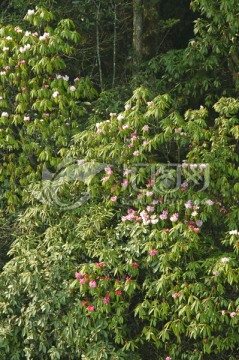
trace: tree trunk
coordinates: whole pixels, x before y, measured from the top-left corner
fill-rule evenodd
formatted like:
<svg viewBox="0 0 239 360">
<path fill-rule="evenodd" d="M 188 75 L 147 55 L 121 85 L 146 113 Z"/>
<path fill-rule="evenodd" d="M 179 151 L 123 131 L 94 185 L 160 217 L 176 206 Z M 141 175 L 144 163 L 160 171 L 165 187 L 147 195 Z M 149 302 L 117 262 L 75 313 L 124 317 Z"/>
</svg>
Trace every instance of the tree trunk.
<svg viewBox="0 0 239 360">
<path fill-rule="evenodd" d="M 134 62 L 137 66 L 142 60 L 143 38 L 143 0 L 133 0 L 133 40 L 134 58 Z"/>
</svg>

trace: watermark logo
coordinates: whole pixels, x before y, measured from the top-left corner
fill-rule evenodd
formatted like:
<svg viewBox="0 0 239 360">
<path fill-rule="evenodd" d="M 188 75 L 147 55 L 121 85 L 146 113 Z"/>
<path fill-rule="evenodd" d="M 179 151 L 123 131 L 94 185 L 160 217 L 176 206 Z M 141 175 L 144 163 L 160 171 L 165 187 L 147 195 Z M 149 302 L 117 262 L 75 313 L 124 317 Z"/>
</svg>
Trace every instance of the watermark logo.
<svg viewBox="0 0 239 360">
<path fill-rule="evenodd" d="M 81 206 L 91 198 L 90 191 L 90 186 L 93 179 L 98 175 L 98 184 L 103 182 L 108 181 L 109 177 L 103 177 L 107 171 L 115 176 L 114 181 L 120 183 L 122 187 L 130 188 L 131 194 L 127 197 L 127 201 L 131 198 L 133 199 L 149 187 L 155 196 L 163 196 L 180 190 L 185 191 L 189 189 L 197 192 L 205 190 L 209 186 L 210 178 L 210 169 L 209 164 L 169 163 L 132 163 L 129 165 L 121 165 L 101 163 L 92 161 L 80 160 L 76 160 L 72 158 L 67 158 L 60 163 L 55 172 L 51 172 L 45 166 L 42 172 L 42 176 L 41 189 L 33 194 L 40 202 L 50 205 L 51 204 L 65 210 L 75 209 Z M 102 171 L 102 175 L 98 174 Z"/>
<path fill-rule="evenodd" d="M 175 192 L 180 189 L 184 191 L 189 188 L 194 189 L 194 191 L 202 191 L 209 187 L 210 179 L 210 168 L 209 164 L 192 164 L 184 163 L 180 164 L 176 163 L 158 163 L 154 164 L 141 163 L 137 164 L 132 164 L 130 171 L 130 182 L 134 191 L 138 192 L 143 190 L 140 186 L 140 178 L 143 172 L 148 173 L 148 181 L 153 189 L 154 193 L 158 193 L 162 195 L 171 193 Z"/>
<path fill-rule="evenodd" d="M 105 168 L 106 164 L 91 161 L 87 163 L 84 159 L 80 160 L 76 160 L 68 157 L 63 160 L 58 166 L 54 174 L 45 167 L 43 168 L 42 173 L 41 190 L 34 194 L 34 195 L 38 200 L 45 204 L 58 206 L 60 209 L 69 210 L 77 208 L 81 206 L 90 199 L 89 186 L 93 178 Z"/>
</svg>

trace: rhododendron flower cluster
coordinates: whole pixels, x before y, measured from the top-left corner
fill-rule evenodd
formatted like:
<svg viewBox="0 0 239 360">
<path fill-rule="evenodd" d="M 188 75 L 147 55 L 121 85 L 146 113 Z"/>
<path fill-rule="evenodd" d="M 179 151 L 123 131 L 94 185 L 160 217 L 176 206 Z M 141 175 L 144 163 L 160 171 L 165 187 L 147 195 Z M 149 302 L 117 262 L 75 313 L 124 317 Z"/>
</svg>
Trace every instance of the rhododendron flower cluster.
<svg viewBox="0 0 239 360">
<path fill-rule="evenodd" d="M 153 249 L 149 251 L 149 255 L 151 256 L 155 256 L 158 252 L 158 250 L 154 249 Z"/>
</svg>

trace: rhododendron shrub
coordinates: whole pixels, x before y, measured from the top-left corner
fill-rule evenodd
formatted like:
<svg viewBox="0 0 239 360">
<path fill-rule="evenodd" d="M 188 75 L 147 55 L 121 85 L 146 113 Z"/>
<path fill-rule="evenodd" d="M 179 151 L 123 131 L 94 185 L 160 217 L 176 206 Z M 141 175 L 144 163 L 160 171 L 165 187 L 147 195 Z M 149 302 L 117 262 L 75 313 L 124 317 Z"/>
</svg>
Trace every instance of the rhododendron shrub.
<svg viewBox="0 0 239 360">
<path fill-rule="evenodd" d="M 35 202 L 20 219 L 21 236 L 16 239 L 11 250 L 12 260 L 5 267 L 1 279 L 1 332 L 0 349 L 4 359 L 36 358 L 53 359 L 155 359 L 159 360 L 238 359 L 238 320 L 239 314 L 238 291 L 238 247 L 239 243 L 238 216 L 238 149 L 239 101 L 231 98 L 223 98 L 214 105 L 215 119 L 210 117 L 211 128 L 207 124 L 209 117 L 207 109 L 189 110 L 182 116 L 175 110 L 173 101 L 166 95 L 160 95 L 153 99 L 146 89 L 141 88 L 136 90 L 120 114 L 111 113 L 107 119 L 74 136 L 74 143 L 68 155 L 78 160 L 79 168 L 85 164 L 102 164 L 102 171 L 88 178 L 85 187 L 89 197 L 82 205 L 66 211 L 58 205 Z M 41 184 L 35 184 L 35 191 L 39 190 Z"/>
<path fill-rule="evenodd" d="M 83 102 L 95 96 L 95 91 L 87 78 L 73 78 L 68 72 L 65 60 L 74 54 L 74 46 L 80 39 L 79 34 L 75 31 L 73 21 L 66 19 L 61 20 L 55 28 L 50 25 L 54 18 L 52 13 L 40 8 L 35 10 L 29 10 L 25 18 L 27 24 L 25 29 L 9 25 L 0 29 L 0 124 L 1 172 L 0 178 L 2 199 L 1 204 L 5 210 L 13 211 L 22 206 L 21 197 L 23 188 L 36 180 L 41 178 L 42 166 L 45 162 L 53 170 L 59 162 L 59 150 L 66 147 L 72 135 L 81 129 L 84 123 L 88 107 Z"/>
</svg>

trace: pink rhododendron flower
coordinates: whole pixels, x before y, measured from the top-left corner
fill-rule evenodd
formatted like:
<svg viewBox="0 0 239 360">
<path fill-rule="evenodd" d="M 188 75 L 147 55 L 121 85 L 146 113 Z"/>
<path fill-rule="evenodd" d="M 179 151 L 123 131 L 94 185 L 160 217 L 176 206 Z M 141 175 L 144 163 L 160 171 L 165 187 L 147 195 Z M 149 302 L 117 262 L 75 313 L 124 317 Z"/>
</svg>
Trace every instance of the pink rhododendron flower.
<svg viewBox="0 0 239 360">
<path fill-rule="evenodd" d="M 170 229 L 166 228 L 167 229 L 163 229 L 163 230 L 165 233 L 169 233 L 170 231 Z"/>
<path fill-rule="evenodd" d="M 206 204 L 210 206 L 211 206 L 215 203 L 211 200 L 209 199 L 205 201 Z"/>
<path fill-rule="evenodd" d="M 134 140 L 138 139 L 138 137 L 136 133 L 134 131 L 130 136 L 132 140 Z"/>
<path fill-rule="evenodd" d="M 156 209 L 154 207 L 149 205 L 148 207 L 147 205 L 147 210 L 148 212 L 152 212 Z"/>
<path fill-rule="evenodd" d="M 128 175 L 132 173 L 132 170 L 130 169 L 125 169 L 124 171 L 124 175 Z"/>
<path fill-rule="evenodd" d="M 186 181 L 184 181 L 181 185 L 182 188 L 187 188 L 188 186 L 188 182 Z"/>
<path fill-rule="evenodd" d="M 159 200 L 156 200 L 156 199 L 152 201 L 153 206 L 154 205 L 157 205 L 159 202 Z"/>
<path fill-rule="evenodd" d="M 146 192 L 146 196 L 149 197 L 153 196 L 153 192 L 147 191 Z"/>
<path fill-rule="evenodd" d="M 168 356 L 164 359 L 167 360 L 171 360 L 171 358 L 172 357 Z"/>
<path fill-rule="evenodd" d="M 163 210 L 162 214 L 159 215 L 159 218 L 162 220 L 166 220 L 168 216 L 168 211 L 167 210 Z"/>
<path fill-rule="evenodd" d="M 117 196 L 112 196 L 110 199 L 111 201 L 116 202 L 117 200 Z"/>
<path fill-rule="evenodd" d="M 149 217 L 149 216 L 146 210 L 144 210 L 140 212 L 140 216 L 143 218 L 144 218 L 148 219 Z"/>
<path fill-rule="evenodd" d="M 148 131 L 149 130 L 149 126 L 148 125 L 144 125 L 142 129 L 144 131 Z"/>
<path fill-rule="evenodd" d="M 200 229 L 196 227 L 193 227 L 193 231 L 196 233 L 199 233 L 200 231 Z"/>
<path fill-rule="evenodd" d="M 87 282 L 86 281 L 84 278 L 80 278 L 82 279 L 79 279 L 80 284 L 83 285 Z"/>
<path fill-rule="evenodd" d="M 79 77 L 76 77 L 74 80 L 74 82 L 76 82 L 80 80 Z"/>
<path fill-rule="evenodd" d="M 179 292 L 178 294 L 177 292 L 173 294 L 172 297 L 175 298 L 179 298 L 181 296 Z"/>
<path fill-rule="evenodd" d="M 74 92 L 75 90 L 76 92 L 76 87 L 72 85 L 71 87 L 70 85 L 70 91 Z"/>
<path fill-rule="evenodd" d="M 237 315 L 236 312 L 231 312 L 230 314 L 230 318 L 231 316 L 232 318 L 236 316 Z"/>
<path fill-rule="evenodd" d="M 128 182 L 129 184 L 128 180 L 125 179 L 121 184 L 121 186 L 125 188 L 126 186 L 127 188 Z"/>
<path fill-rule="evenodd" d="M 30 117 L 28 116 L 24 116 L 23 120 L 26 121 L 30 121 Z"/>
<path fill-rule="evenodd" d="M 43 41 L 50 37 L 50 34 L 46 32 L 41 36 L 39 38 L 40 42 L 42 39 Z"/>
<path fill-rule="evenodd" d="M 183 162 L 181 166 L 183 167 L 181 168 L 187 168 L 188 166 L 188 164 L 184 162 L 184 164 Z"/>
<path fill-rule="evenodd" d="M 149 255 L 151 256 L 155 256 L 158 252 L 158 250 L 154 249 L 153 249 L 149 251 Z"/>
<path fill-rule="evenodd" d="M 152 106 L 154 104 L 153 101 L 151 101 L 147 102 L 148 107 L 149 106 Z"/>
<path fill-rule="evenodd" d="M 17 33 L 22 33 L 23 31 L 24 30 L 20 29 L 17 25 L 14 29 Z"/>
<path fill-rule="evenodd" d="M 103 133 L 105 132 L 101 129 L 97 129 L 96 133 L 99 134 Z"/>
<path fill-rule="evenodd" d="M 105 177 L 103 177 L 102 180 L 103 183 L 108 181 L 109 179 L 109 177 L 107 176 Z"/>
<path fill-rule="evenodd" d="M 221 313 L 223 316 L 226 314 L 226 310 L 222 310 Z"/>
<path fill-rule="evenodd" d="M 172 222 L 176 222 L 178 219 L 178 215 L 179 217 L 178 213 L 174 213 L 170 218 L 170 219 Z"/>
<path fill-rule="evenodd" d="M 116 289 L 115 294 L 119 296 L 122 295 L 122 291 L 121 290 L 117 290 Z"/>
<path fill-rule="evenodd" d="M 140 152 L 138 151 L 134 151 L 133 154 L 133 156 L 139 156 L 140 154 Z"/>
<path fill-rule="evenodd" d="M 154 224 L 158 223 L 159 219 L 155 217 L 151 217 L 151 224 Z"/>
<path fill-rule="evenodd" d="M 138 268 L 139 265 L 135 262 L 133 262 L 132 265 L 134 268 Z"/>
<path fill-rule="evenodd" d="M 108 304 L 110 300 L 109 298 L 104 298 L 103 300 L 103 304 Z"/>
<path fill-rule="evenodd" d="M 109 167 L 108 167 L 104 169 L 107 174 L 109 175 L 113 174 L 113 170 Z"/>
<path fill-rule="evenodd" d="M 99 262 L 101 263 L 96 263 L 95 265 L 100 268 L 102 268 L 104 264 L 102 263 L 104 262 Z"/>
<path fill-rule="evenodd" d="M 93 305 L 91 305 L 87 307 L 87 310 L 93 312 L 95 308 Z"/>
<path fill-rule="evenodd" d="M 202 220 L 197 220 L 196 223 L 197 226 L 200 227 L 202 226 L 203 222 Z"/>
<path fill-rule="evenodd" d="M 143 146 L 147 146 L 149 143 L 148 141 L 143 141 Z"/>
<path fill-rule="evenodd" d="M 94 288 L 98 285 L 97 284 L 95 280 L 90 280 L 89 283 L 89 287 Z"/>
<path fill-rule="evenodd" d="M 81 273 L 77 272 L 75 272 L 75 278 L 77 279 L 81 279 L 83 276 Z"/>
<path fill-rule="evenodd" d="M 127 276 L 126 279 L 126 281 L 130 281 L 131 279 L 131 277 Z"/>
</svg>

